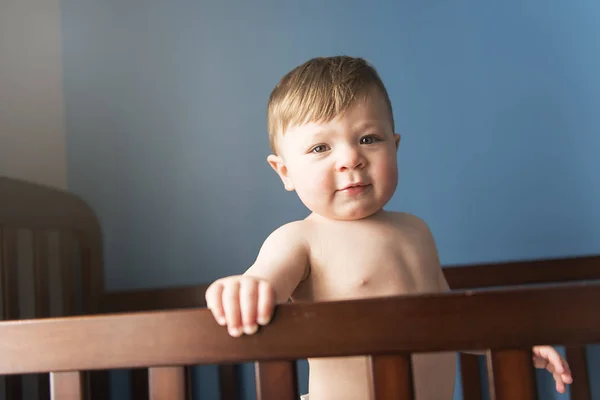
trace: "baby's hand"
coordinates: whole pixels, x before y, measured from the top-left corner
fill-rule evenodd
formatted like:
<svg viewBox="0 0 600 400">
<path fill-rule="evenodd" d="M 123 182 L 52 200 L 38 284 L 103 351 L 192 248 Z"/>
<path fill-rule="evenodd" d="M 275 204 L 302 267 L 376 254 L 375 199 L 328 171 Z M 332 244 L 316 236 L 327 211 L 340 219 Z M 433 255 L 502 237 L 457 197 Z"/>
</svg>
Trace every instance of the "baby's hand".
<svg viewBox="0 0 600 400">
<path fill-rule="evenodd" d="M 258 329 L 258 324 L 265 325 L 269 323 L 273 312 L 275 300 L 275 293 L 270 283 L 262 279 L 242 275 L 238 275 L 220 279 L 211 284 L 207 290 L 205 295 L 207 306 L 212 312 L 216 320 L 220 325 L 228 327 L 228 331 L 231 336 L 238 337 L 244 333 L 250 335 L 255 333 Z"/>
<path fill-rule="evenodd" d="M 554 348 L 550 346 L 533 346 L 533 360 L 535 368 L 545 368 L 551 373 L 552 373 L 556 383 L 556 390 L 561 393 L 566 392 L 566 384 L 570 384 L 573 380 L 570 369 L 566 360 L 565 361 Z"/>
</svg>

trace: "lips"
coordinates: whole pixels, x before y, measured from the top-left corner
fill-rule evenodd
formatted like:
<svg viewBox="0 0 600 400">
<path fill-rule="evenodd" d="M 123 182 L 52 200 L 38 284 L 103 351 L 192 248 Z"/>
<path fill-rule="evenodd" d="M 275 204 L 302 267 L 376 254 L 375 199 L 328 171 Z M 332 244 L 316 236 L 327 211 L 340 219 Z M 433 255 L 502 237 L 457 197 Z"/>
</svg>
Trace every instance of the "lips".
<svg viewBox="0 0 600 400">
<path fill-rule="evenodd" d="M 344 188 L 339 190 L 339 192 L 348 194 L 352 195 L 353 194 L 359 194 L 363 192 L 369 187 L 370 187 L 370 184 L 358 183 L 353 183 L 355 184 L 350 184 L 345 187 Z"/>
<path fill-rule="evenodd" d="M 357 188 L 369 186 L 367 184 L 361 183 L 352 183 L 354 184 L 350 184 L 345 187 L 339 190 L 341 190 L 341 191 L 353 188 Z"/>
</svg>

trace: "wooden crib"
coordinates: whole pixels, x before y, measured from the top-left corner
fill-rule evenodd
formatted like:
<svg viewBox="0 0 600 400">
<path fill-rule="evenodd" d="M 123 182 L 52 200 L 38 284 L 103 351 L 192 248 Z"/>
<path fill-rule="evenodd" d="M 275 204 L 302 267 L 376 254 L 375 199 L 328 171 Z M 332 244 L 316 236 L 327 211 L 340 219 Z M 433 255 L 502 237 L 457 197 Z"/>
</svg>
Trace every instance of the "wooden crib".
<svg viewBox="0 0 600 400">
<path fill-rule="evenodd" d="M 428 352 L 471 349 L 490 350 L 490 390 L 495 400 L 536 399 L 535 375 L 531 359 L 531 346 L 543 344 L 579 345 L 600 342 L 600 283 L 581 283 L 551 287 L 407 296 L 312 304 L 289 304 L 277 306 L 273 322 L 253 336 L 231 338 L 206 309 L 177 310 L 0 322 L 0 374 L 16 374 L 50 372 L 52 399 L 84 399 L 81 370 L 149 367 L 150 400 L 185 400 L 184 365 L 257 361 L 257 399 L 262 400 L 297 400 L 299 396 L 293 360 L 308 357 L 371 355 L 374 399 L 413 399 L 410 354 Z"/>
<path fill-rule="evenodd" d="M 15 279 L 18 261 L 16 237 L 19 230 L 27 230 L 31 232 L 34 269 L 36 307 L 34 316 L 38 318 L 63 315 L 125 312 L 203 307 L 205 285 L 186 287 L 105 293 L 103 288 L 102 239 L 100 226 L 90 207 L 71 193 L 26 182 L 0 177 L 0 262 L 3 285 L 2 295 L 4 319 L 23 319 L 18 307 Z M 600 256 L 564 259 L 528 261 L 450 268 L 444 269 L 452 290 L 543 283 L 600 279 Z M 59 254 L 62 265 L 62 313 L 50 315 L 47 305 L 49 290 L 48 252 L 44 249 L 53 233 L 58 234 Z M 574 369 L 576 381 L 572 386 L 572 399 L 590 399 L 584 345 L 572 343 L 567 346 L 567 357 Z M 479 370 L 475 356 L 463 355 L 461 361 L 465 399 L 480 399 Z M 237 399 L 234 360 L 225 359 L 220 367 L 221 400 Z M 136 363 L 132 380 L 134 384 L 133 399 L 148 398 L 148 381 L 146 371 Z M 99 371 L 94 376 L 90 391 L 95 399 L 108 399 L 108 375 Z M 21 399 L 21 379 L 9 379 L 5 386 L 7 399 Z M 38 398 L 45 399 L 49 396 L 47 375 L 39 375 L 40 392 Z M 76 249 L 76 261 L 68 255 Z M 100 365 L 91 369 L 104 369 Z M 76 291 L 80 301 L 76 301 Z"/>
<path fill-rule="evenodd" d="M 575 257 L 518 261 L 447 267 L 444 272 L 451 288 L 455 290 L 484 290 L 501 287 L 523 288 L 531 285 L 600 282 L 600 256 L 581 256 Z M 114 291 L 103 293 L 99 307 L 100 312 L 110 313 L 191 308 L 205 307 L 204 293 L 208 285 L 196 285 L 162 288 L 154 288 Z M 570 399 L 575 400 L 591 400 L 590 377 L 587 364 L 586 349 L 584 345 L 571 345 L 565 346 L 566 356 L 576 380 L 570 386 Z M 480 367 L 480 357 L 463 352 L 460 356 L 461 385 L 464 400 L 481 400 L 483 396 L 483 388 Z M 239 368 L 234 363 L 219 364 L 219 400 L 236 400 L 240 399 L 239 376 Z M 148 374 L 146 369 L 137 368 L 131 371 L 130 380 L 130 388 L 133 400 L 148 400 Z M 191 368 L 186 368 L 186 377 L 188 383 L 191 376 Z M 489 364 L 490 358 L 488 354 L 485 361 Z"/>
</svg>

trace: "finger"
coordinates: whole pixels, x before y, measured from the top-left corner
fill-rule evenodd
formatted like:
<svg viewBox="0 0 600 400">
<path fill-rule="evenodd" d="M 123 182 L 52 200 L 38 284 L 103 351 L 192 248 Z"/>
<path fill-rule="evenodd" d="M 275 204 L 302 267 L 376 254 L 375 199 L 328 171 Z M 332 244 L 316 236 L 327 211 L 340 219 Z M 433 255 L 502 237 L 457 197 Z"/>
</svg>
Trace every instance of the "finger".
<svg viewBox="0 0 600 400">
<path fill-rule="evenodd" d="M 240 286 L 239 282 L 235 281 L 225 286 L 222 298 L 224 311 L 229 333 L 231 336 L 238 337 L 242 335 L 239 301 L 239 290 Z"/>
<path fill-rule="evenodd" d="M 547 358 L 549 362 L 553 365 L 554 369 L 557 373 L 563 373 L 564 369 L 561 356 L 560 355 L 555 349 L 552 348 L 547 351 Z"/>
<path fill-rule="evenodd" d="M 573 382 L 572 373 L 570 369 L 569 365 L 567 361 L 563 359 L 562 362 L 564 370 L 565 371 L 561 374 L 563 381 L 564 382 L 569 384 Z"/>
<path fill-rule="evenodd" d="M 208 310 L 210 309 L 216 321 L 222 326 L 226 324 L 222 302 L 222 298 L 223 286 L 221 283 L 213 283 L 207 290 L 205 294 L 205 298 Z"/>
<path fill-rule="evenodd" d="M 557 373 L 554 373 L 553 376 L 555 380 L 556 384 L 556 389 L 559 393 L 563 393 L 566 391 L 566 387 L 561 377 L 561 374 Z"/>
<path fill-rule="evenodd" d="M 258 323 L 261 325 L 265 325 L 269 323 L 271 319 L 273 311 L 275 299 L 275 295 L 273 290 L 268 282 L 264 281 L 260 281 L 258 288 Z"/>
<path fill-rule="evenodd" d="M 569 364 L 567 364 L 567 362 L 563 360 L 563 362 L 564 372 L 559 376 L 561 377 L 563 382 L 568 384 L 573 383 L 573 374 L 571 373 L 571 369 L 569 368 Z"/>
<path fill-rule="evenodd" d="M 254 334 L 258 329 L 257 320 L 258 281 L 252 280 L 245 280 L 241 282 L 240 291 L 240 301 L 241 315 L 244 333 L 248 335 Z"/>
</svg>

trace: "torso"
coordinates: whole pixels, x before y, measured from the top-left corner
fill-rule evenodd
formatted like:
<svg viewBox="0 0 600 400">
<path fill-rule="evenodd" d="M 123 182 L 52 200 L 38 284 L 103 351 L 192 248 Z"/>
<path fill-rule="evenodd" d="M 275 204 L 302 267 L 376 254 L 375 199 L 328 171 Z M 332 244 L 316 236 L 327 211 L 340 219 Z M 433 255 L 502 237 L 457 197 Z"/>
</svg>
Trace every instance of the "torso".
<svg viewBox="0 0 600 400">
<path fill-rule="evenodd" d="M 310 272 L 305 280 L 297 287 L 292 296 L 293 302 L 318 302 L 442 291 L 438 283 L 439 263 L 435 250 L 426 245 L 413 217 L 407 214 L 382 212 L 374 217 L 356 221 L 333 221 L 310 217 L 305 220 L 305 236 L 310 248 Z M 370 362 L 368 357 L 358 357 L 309 359 L 310 372 L 309 383 L 310 400 L 371 400 Z M 456 353 L 413 354 L 414 389 L 417 400 L 452 399 L 456 369 Z"/>
</svg>

